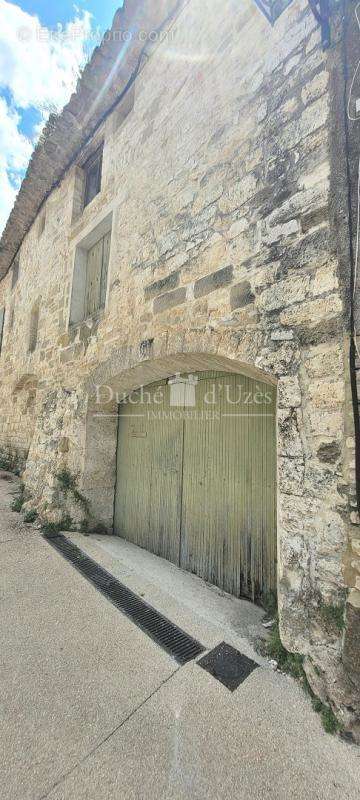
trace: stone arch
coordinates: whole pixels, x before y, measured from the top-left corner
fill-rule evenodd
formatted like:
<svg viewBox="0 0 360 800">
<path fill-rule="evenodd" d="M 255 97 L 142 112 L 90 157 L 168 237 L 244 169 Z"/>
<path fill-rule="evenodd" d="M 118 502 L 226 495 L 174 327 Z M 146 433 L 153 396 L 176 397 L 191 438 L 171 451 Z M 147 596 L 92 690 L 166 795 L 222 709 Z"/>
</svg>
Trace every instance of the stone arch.
<svg viewBox="0 0 360 800">
<path fill-rule="evenodd" d="M 183 331 L 176 335 L 166 332 L 156 340 L 150 339 L 142 341 L 140 345 L 117 348 L 110 358 L 98 366 L 86 381 L 85 387 L 91 402 L 97 385 L 106 384 L 117 388 L 121 391 L 132 390 L 142 385 L 168 377 L 178 371 L 216 369 L 232 372 L 239 372 L 276 384 L 275 370 L 270 366 L 258 366 L 256 357 L 261 349 L 259 341 L 254 342 L 254 333 L 246 335 L 241 347 L 233 341 L 229 333 L 220 335 L 216 331 L 204 332 Z"/>
<path fill-rule="evenodd" d="M 277 384 L 276 378 L 241 360 L 219 352 L 193 351 L 186 352 L 182 350 L 177 352 L 163 353 L 157 358 L 146 358 L 134 363 L 131 352 L 119 353 L 96 370 L 87 382 L 88 403 L 86 421 L 83 480 L 83 486 L 94 516 L 108 531 L 112 531 L 116 474 L 117 418 L 118 402 L 136 389 L 170 377 L 177 373 L 200 372 L 210 370 L 234 373 L 242 373 L 265 383 Z"/>
</svg>

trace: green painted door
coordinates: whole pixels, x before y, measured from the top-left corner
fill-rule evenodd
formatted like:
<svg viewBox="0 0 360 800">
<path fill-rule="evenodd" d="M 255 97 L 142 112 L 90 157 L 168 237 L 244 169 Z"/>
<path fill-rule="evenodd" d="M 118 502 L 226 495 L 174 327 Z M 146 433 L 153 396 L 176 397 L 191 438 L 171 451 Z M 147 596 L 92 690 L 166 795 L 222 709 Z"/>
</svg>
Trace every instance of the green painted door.
<svg viewBox="0 0 360 800">
<path fill-rule="evenodd" d="M 132 392 L 131 401 L 120 405 L 117 458 L 117 484 L 114 527 L 116 534 L 175 563 L 179 563 L 183 423 L 181 419 L 167 420 L 166 410 L 169 406 L 169 387 L 165 381 L 148 387 L 142 392 Z M 160 415 L 160 410 L 165 412 Z"/>
<path fill-rule="evenodd" d="M 276 590 L 276 439 L 275 435 L 276 395 L 275 388 L 246 376 L 215 372 L 194 375 L 191 382 L 169 384 L 164 382 L 145 388 L 141 404 L 136 402 L 141 394 L 133 395 L 132 403 L 127 402 L 120 407 L 116 501 L 115 508 L 115 533 L 164 557 L 231 593 L 255 599 Z"/>
<path fill-rule="evenodd" d="M 199 374 L 196 392 L 196 413 L 186 421 L 184 434 L 181 539 L 181 566 L 233 594 L 254 598 L 276 590 L 276 527 L 275 523 L 276 471 L 275 446 L 275 392 L 273 388 L 245 376 L 215 373 Z M 207 411 L 207 419 L 200 420 Z"/>
</svg>

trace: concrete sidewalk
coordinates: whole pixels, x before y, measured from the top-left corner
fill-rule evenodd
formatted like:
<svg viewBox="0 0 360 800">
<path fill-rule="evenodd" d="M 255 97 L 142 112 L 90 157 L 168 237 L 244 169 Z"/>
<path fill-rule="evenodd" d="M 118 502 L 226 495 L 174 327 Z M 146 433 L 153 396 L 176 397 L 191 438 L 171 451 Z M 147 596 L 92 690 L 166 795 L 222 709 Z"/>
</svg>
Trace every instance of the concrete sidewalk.
<svg viewBox="0 0 360 800">
<path fill-rule="evenodd" d="M 271 671 L 266 664 L 253 672 L 233 694 L 193 662 L 181 667 L 104 598 L 31 527 L 21 523 L 21 516 L 8 511 L 12 482 L 0 481 L 1 624 L 0 701 L 1 733 L 0 783 L 4 800 L 50 799 L 55 800 L 119 800 L 233 798 L 294 800 L 298 798 L 356 800 L 360 783 L 360 750 L 326 734 L 306 695 L 290 678 Z M 72 538 L 123 581 L 209 647 L 224 639 L 254 658 L 251 641 L 258 628 L 262 612 L 244 601 L 233 601 L 160 560 L 111 539 L 84 538 L 77 534 Z"/>
</svg>

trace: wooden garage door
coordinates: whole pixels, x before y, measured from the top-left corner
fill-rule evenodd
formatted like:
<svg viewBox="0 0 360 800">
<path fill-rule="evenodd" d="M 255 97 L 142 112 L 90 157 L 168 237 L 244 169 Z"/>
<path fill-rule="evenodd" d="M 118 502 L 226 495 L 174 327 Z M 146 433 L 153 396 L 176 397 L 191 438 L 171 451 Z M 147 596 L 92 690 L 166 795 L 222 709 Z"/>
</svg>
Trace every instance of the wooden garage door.
<svg viewBox="0 0 360 800">
<path fill-rule="evenodd" d="M 275 424 L 276 402 L 275 388 L 246 376 L 215 372 L 208 372 L 170 382 L 160 382 L 134 394 L 119 408 L 119 422 L 115 516 L 115 533 L 175 563 L 233 594 L 254 599 L 276 591 L 276 451 Z"/>
</svg>

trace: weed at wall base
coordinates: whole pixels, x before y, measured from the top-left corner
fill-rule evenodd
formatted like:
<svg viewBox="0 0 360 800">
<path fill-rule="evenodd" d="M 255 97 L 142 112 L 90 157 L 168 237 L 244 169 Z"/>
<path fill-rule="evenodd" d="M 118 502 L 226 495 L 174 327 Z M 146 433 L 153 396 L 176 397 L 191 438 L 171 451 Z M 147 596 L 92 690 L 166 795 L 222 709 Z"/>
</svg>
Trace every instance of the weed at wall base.
<svg viewBox="0 0 360 800">
<path fill-rule="evenodd" d="M 342 727 L 331 708 L 323 703 L 314 693 L 309 683 L 303 667 L 304 655 L 288 652 L 281 641 L 279 629 L 279 621 L 277 616 L 274 626 L 271 631 L 268 642 L 266 644 L 266 653 L 268 657 L 276 661 L 280 670 L 289 674 L 294 678 L 301 681 L 304 690 L 310 695 L 312 704 L 314 711 L 320 714 L 324 730 L 331 735 L 341 731 Z"/>
<path fill-rule="evenodd" d="M 319 698 L 313 695 L 312 698 L 312 705 L 315 712 L 321 714 L 321 719 L 324 729 L 328 733 L 333 734 L 342 730 L 342 727 L 335 715 L 330 707 L 325 705 Z"/>
<path fill-rule="evenodd" d="M 22 498 L 18 497 L 12 501 L 12 502 L 10 507 L 12 511 L 19 513 L 21 512 L 23 503 L 24 501 Z"/>
<path fill-rule="evenodd" d="M 17 495 L 12 502 L 10 507 L 12 511 L 19 513 L 22 509 L 22 507 L 25 501 L 25 487 L 23 483 L 20 483 L 17 489 Z"/>
<path fill-rule="evenodd" d="M 276 618 L 275 624 L 271 630 L 268 642 L 266 648 L 268 656 L 276 661 L 280 670 L 289 674 L 296 679 L 303 679 L 305 675 L 303 667 L 303 663 L 304 657 L 300 654 L 290 652 L 286 650 L 282 643 L 280 636 L 278 618 Z"/>
<path fill-rule="evenodd" d="M 65 468 L 63 468 L 60 472 L 56 474 L 55 478 L 56 477 L 63 491 L 66 493 L 69 491 L 73 491 L 76 487 L 76 477 L 71 475 L 70 471 Z"/>
<path fill-rule="evenodd" d="M 44 521 L 41 526 L 41 532 L 45 535 L 50 536 L 54 536 L 58 535 L 62 531 L 71 531 L 73 528 L 73 522 L 70 516 L 68 515 L 62 518 L 59 522 Z"/>
<path fill-rule="evenodd" d="M 320 614 L 323 620 L 328 626 L 332 627 L 340 633 L 341 633 L 345 626 L 345 619 L 344 617 L 345 605 L 344 601 L 338 604 L 329 604 L 322 602 L 319 606 Z"/>
<path fill-rule="evenodd" d="M 55 475 L 61 488 L 65 495 L 71 494 L 75 503 L 81 506 L 83 510 L 85 515 L 89 515 L 89 505 L 87 499 L 80 492 L 77 487 L 77 480 L 76 476 L 72 475 L 68 469 L 64 468 L 60 472 Z"/>
<path fill-rule="evenodd" d="M 32 510 L 27 511 L 24 516 L 24 522 L 27 523 L 32 523 L 36 520 L 38 515 L 36 510 L 34 509 L 30 509 Z"/>
<path fill-rule="evenodd" d="M 0 469 L 6 471 L 11 471 L 10 467 L 11 465 L 10 459 L 4 455 L 1 455 L 0 453 Z"/>
</svg>

